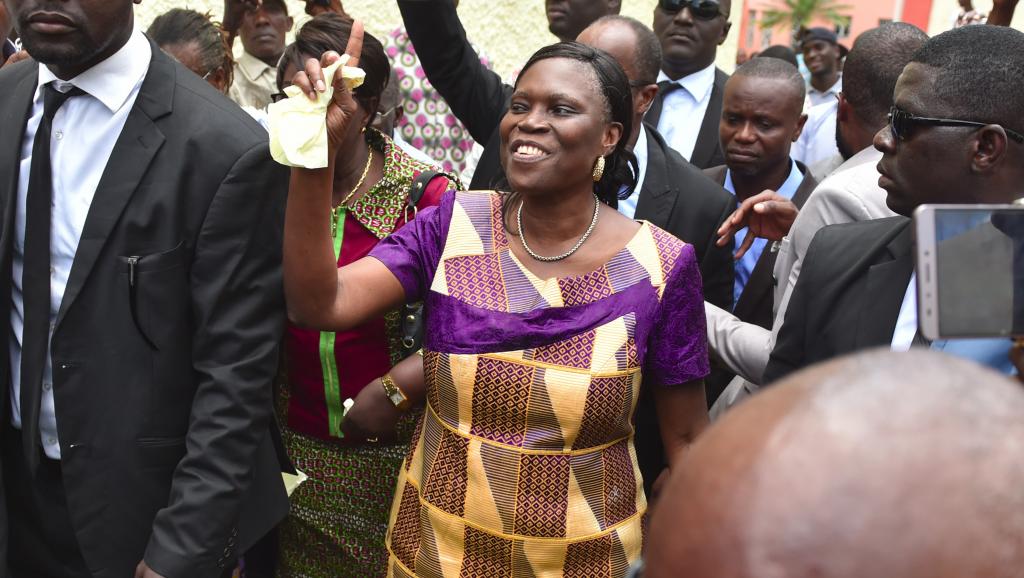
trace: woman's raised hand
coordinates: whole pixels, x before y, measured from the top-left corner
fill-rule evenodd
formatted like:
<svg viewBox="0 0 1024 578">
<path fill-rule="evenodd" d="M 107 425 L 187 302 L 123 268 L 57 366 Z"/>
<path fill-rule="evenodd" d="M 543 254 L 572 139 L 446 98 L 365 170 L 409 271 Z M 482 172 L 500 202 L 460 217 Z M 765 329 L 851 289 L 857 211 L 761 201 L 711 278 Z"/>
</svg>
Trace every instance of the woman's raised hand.
<svg viewBox="0 0 1024 578">
<path fill-rule="evenodd" d="M 340 72 L 340 71 L 334 77 L 333 85 L 334 91 L 332 101 L 328 106 L 326 118 L 329 146 L 329 158 L 333 159 L 356 112 L 357 105 Z M 322 55 L 319 61 L 311 58 L 306 61 L 304 70 L 297 73 L 293 80 L 293 84 L 298 87 L 312 100 L 316 100 L 319 93 L 325 92 L 327 88 L 322 70 L 342 58 L 335 51 L 328 51 Z M 357 68 L 363 47 L 364 29 L 361 21 L 355 20 L 353 25 L 346 49 L 349 61 L 344 65 Z"/>
</svg>

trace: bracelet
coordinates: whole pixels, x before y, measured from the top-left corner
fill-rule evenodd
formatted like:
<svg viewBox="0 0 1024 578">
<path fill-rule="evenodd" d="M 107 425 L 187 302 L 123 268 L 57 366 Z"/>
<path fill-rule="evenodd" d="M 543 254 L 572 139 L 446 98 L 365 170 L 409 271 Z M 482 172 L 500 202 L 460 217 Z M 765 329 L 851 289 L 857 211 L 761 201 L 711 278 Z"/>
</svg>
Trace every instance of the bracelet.
<svg viewBox="0 0 1024 578">
<path fill-rule="evenodd" d="M 391 402 L 399 411 L 404 412 L 408 410 L 411 406 L 410 400 L 398 386 L 390 374 L 386 374 L 380 378 L 385 394 Z"/>
</svg>

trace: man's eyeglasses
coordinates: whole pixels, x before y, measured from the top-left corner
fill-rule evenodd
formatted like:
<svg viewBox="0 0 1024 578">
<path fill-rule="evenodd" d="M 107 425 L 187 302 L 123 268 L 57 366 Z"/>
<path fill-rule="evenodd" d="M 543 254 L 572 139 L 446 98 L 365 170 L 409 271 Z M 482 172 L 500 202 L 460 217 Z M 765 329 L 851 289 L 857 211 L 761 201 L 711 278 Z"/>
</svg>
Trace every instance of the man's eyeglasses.
<svg viewBox="0 0 1024 578">
<path fill-rule="evenodd" d="M 888 117 L 891 134 L 896 141 L 905 139 L 911 126 L 916 125 L 981 128 L 996 123 L 987 123 L 972 121 L 952 119 L 934 118 L 916 116 L 897 107 L 892 105 Z M 1024 144 L 1024 135 L 1015 131 L 1003 127 L 1003 129 L 1010 138 L 1018 143 Z"/>
<path fill-rule="evenodd" d="M 689 8 L 691 13 L 695 18 L 703 20 L 712 20 L 722 14 L 719 1 L 713 0 L 659 0 L 659 5 L 661 9 L 670 14 L 676 14 L 685 8 Z"/>
</svg>

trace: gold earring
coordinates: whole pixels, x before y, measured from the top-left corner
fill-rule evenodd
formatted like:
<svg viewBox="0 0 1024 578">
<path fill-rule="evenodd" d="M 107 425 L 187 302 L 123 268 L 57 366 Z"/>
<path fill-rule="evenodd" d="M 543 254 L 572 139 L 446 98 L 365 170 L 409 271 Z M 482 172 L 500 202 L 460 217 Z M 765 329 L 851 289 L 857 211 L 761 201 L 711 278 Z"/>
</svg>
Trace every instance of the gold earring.
<svg viewBox="0 0 1024 578">
<path fill-rule="evenodd" d="M 600 182 L 604 174 L 605 166 L 605 158 L 602 156 L 598 157 L 592 174 L 594 183 Z"/>
</svg>

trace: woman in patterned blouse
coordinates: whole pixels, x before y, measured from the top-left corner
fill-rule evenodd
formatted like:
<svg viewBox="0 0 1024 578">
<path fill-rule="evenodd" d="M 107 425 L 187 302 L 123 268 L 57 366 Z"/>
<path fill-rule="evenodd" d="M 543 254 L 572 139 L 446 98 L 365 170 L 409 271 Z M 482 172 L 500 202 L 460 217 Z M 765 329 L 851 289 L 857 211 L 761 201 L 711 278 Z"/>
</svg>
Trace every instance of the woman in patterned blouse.
<svg viewBox="0 0 1024 578">
<path fill-rule="evenodd" d="M 631 221 L 614 210 L 618 195 L 635 187 L 636 160 L 624 145 L 631 128 L 632 94 L 625 73 L 608 54 L 576 43 L 561 43 L 538 51 L 522 70 L 501 128 L 503 164 L 512 193 L 474 192 L 447 193 L 437 207 L 423 211 L 412 224 L 381 242 L 365 259 L 337 270 L 329 252 L 329 231 L 307 224 L 325 209 L 330 197 L 326 181 L 315 171 L 294 169 L 286 219 L 284 272 L 290 313 L 305 324 L 338 331 L 406 301 L 425 301 L 426 325 L 423 354 L 425 392 L 396 379 L 361 393 L 355 405 L 426 400 L 426 408 L 400 472 L 388 534 L 389 576 L 426 578 L 552 576 L 622 578 L 642 549 L 642 522 L 647 506 L 633 446 L 632 416 L 642 381 L 656 396 L 670 468 L 708 422 L 702 382 L 708 368 L 700 278 L 692 247 L 650 224 Z M 343 88 L 337 89 L 326 120 L 332 148 L 342 157 L 350 153 L 340 138 L 351 121 L 352 98 Z M 322 67 L 338 57 L 328 53 L 297 76 L 295 83 L 312 93 Z M 358 54 L 358 35 L 353 34 L 349 54 Z"/>
<path fill-rule="evenodd" d="M 355 397 L 367 383 L 387 373 L 401 358 L 398 306 L 365 317 L 358 326 L 321 332 L 290 324 L 285 340 L 286 374 L 283 386 L 284 442 L 295 466 L 310 478 L 291 495 L 291 513 L 280 529 L 280 576 L 312 578 L 380 577 L 386 574 L 388 555 L 384 545 L 388 513 L 400 465 L 411 435 L 416 416 L 408 414 L 398 433 L 375 442 L 341 429 L 344 400 Z M 367 80 L 354 92 L 352 119 L 342 134 L 346 154 L 338 156 L 330 171 L 321 171 L 322 185 L 330 190 L 330 204 L 304 226 L 321 226 L 327 234 L 325 250 L 335 268 L 358 261 L 415 215 L 405 210 L 412 182 L 423 171 L 437 171 L 437 167 L 414 160 L 387 137 L 369 126 L 375 117 L 382 92 L 390 74 L 388 60 L 379 41 L 367 35 L 363 63 Z M 301 67 L 303 57 L 343 49 L 351 30 L 351 21 L 334 13 L 314 17 L 298 32 L 294 46 L 285 54 Z M 422 209 L 436 205 L 443 192 L 458 185 L 440 177 L 431 181 L 418 206 Z"/>
</svg>

